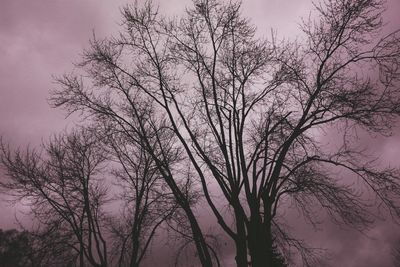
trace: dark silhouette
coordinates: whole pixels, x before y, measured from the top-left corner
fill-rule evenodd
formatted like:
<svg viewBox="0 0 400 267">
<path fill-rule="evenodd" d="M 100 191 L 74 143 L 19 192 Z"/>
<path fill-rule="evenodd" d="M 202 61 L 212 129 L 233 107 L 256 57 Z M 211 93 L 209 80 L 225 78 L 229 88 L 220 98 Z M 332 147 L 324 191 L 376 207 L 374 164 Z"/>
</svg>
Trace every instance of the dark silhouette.
<svg viewBox="0 0 400 267">
<path fill-rule="evenodd" d="M 105 130 L 95 129 L 97 135 L 101 136 L 105 147 L 109 149 L 108 152 L 114 162 L 118 163 L 118 168 L 114 169 L 113 173 L 119 186 L 117 199 L 122 199 L 124 202 L 121 217 L 109 218 L 109 228 L 114 244 L 113 251 L 117 259 L 116 266 L 129 266 L 134 267 L 139 266 L 143 260 L 156 232 L 160 226 L 167 223 L 172 224 L 176 221 L 183 225 L 185 224 L 185 220 L 179 220 L 179 208 L 171 192 L 166 190 L 167 186 L 161 176 L 152 157 L 146 151 L 142 143 L 131 142 L 130 138 L 123 132 L 116 131 L 114 127 Z M 168 162 L 171 164 L 180 160 L 179 154 L 171 154 L 168 158 Z"/>
<path fill-rule="evenodd" d="M 19 267 L 32 266 L 30 257 L 29 256 L 31 253 L 31 248 L 29 242 L 30 236 L 25 232 L 19 232 L 16 230 L 10 230 L 4 231 L 0 229 L 0 267 Z"/>
<path fill-rule="evenodd" d="M 77 131 L 67 135 L 63 135 L 53 138 L 49 143 L 44 145 L 45 156 L 40 151 L 32 150 L 12 152 L 6 145 L 2 145 L 1 161 L 10 179 L 2 182 L 2 187 L 10 191 L 8 193 L 22 200 L 30 201 L 34 218 L 47 228 L 53 228 L 58 234 L 62 236 L 66 246 L 74 247 L 80 266 L 84 266 L 87 261 L 93 266 L 107 266 L 107 246 L 104 235 L 103 216 L 103 206 L 106 201 L 106 189 L 101 183 L 97 175 L 106 158 L 104 152 L 87 131 Z"/>
<path fill-rule="evenodd" d="M 61 239 L 58 233 L 53 231 L 55 229 L 47 229 L 43 231 L 19 231 L 14 229 L 4 231 L 0 229 L 0 267 L 43 267 L 47 266 L 62 267 L 69 267 L 76 266 L 75 263 L 76 260 L 72 248 L 68 246 L 65 240 Z"/>
<path fill-rule="evenodd" d="M 40 247 L 54 257 L 62 258 L 62 251 L 70 251 L 69 261 L 63 261 L 62 266 L 68 262 L 72 262 L 73 266 L 139 266 L 143 259 L 156 231 L 166 220 L 179 221 L 183 226 L 185 221 L 174 218 L 178 214 L 176 202 L 168 191 L 162 189 L 166 186 L 160 177 L 151 157 L 137 144 L 130 144 L 122 134 L 106 132 L 99 128 L 84 128 L 54 138 L 47 144 L 43 145 L 43 151 L 31 149 L 24 151 L 19 150 L 13 151 L 3 144 L 1 148 L 1 162 L 9 178 L 1 183 L 2 188 L 7 190 L 6 193 L 18 199 L 29 201 L 33 218 L 38 221 L 39 228 L 31 233 L 32 238 L 34 233 L 36 243 L 40 241 Z M 116 199 L 120 203 L 123 212 L 119 215 L 114 212 L 112 218 L 103 206 L 110 203 L 114 197 L 107 188 L 107 183 L 117 183 L 121 188 Z M 171 164 L 175 155 L 171 155 Z M 56 266 L 54 260 L 50 265 Z M 102 138 L 97 137 L 102 133 Z"/>
</svg>

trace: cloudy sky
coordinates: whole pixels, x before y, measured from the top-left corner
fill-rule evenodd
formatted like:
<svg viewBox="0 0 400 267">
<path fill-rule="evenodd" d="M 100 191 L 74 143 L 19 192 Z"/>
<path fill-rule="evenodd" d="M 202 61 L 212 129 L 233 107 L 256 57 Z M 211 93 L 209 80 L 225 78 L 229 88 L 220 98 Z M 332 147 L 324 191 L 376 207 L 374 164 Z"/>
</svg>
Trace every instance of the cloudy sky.
<svg viewBox="0 0 400 267">
<path fill-rule="evenodd" d="M 118 33 L 120 20 L 119 8 L 130 1 L 124 0 L 0 0 L 0 134 L 4 141 L 16 146 L 37 145 L 51 134 L 72 126 L 74 122 L 65 120 L 65 115 L 62 111 L 51 109 L 47 102 L 49 90 L 55 87 L 52 77 L 73 70 L 73 62 L 79 61 L 80 55 L 94 32 L 100 37 Z M 381 220 L 366 236 L 344 229 L 340 230 L 336 226 L 327 224 L 324 231 L 314 232 L 305 227 L 299 231 L 315 245 L 329 247 L 335 260 L 334 266 L 391 266 L 389 257 L 391 244 L 396 241 L 399 228 L 386 221 Z M 295 38 L 299 34 L 298 25 L 301 16 L 308 16 L 312 5 L 310 0 L 243 0 L 243 15 L 250 17 L 257 26 L 260 34 L 268 34 L 271 28 L 276 29 L 281 37 Z M 395 131 L 393 137 L 385 138 L 365 139 L 381 158 L 395 166 L 400 166 L 400 131 Z M 400 28 L 400 0 L 388 0 L 388 7 L 385 17 L 387 31 Z M 185 6 L 190 4 L 190 0 L 159 0 L 161 13 L 180 15 Z M 1 215 L 0 228 L 13 228 L 15 210 L 2 201 L 0 205 Z"/>
</svg>

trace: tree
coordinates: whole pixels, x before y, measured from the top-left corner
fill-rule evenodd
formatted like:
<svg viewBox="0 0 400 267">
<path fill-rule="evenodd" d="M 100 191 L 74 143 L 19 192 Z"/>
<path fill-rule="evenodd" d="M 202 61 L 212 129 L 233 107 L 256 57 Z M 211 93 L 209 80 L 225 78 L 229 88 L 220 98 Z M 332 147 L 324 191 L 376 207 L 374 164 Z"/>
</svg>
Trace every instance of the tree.
<svg viewBox="0 0 400 267">
<path fill-rule="evenodd" d="M 29 201 L 34 218 L 44 227 L 44 232 L 55 233 L 61 237 L 66 247 L 74 248 L 80 267 L 88 262 L 93 266 L 107 266 L 107 246 L 104 234 L 103 218 L 104 214 L 102 209 L 107 200 L 107 192 L 99 177 L 99 173 L 106 159 L 105 154 L 101 148 L 90 135 L 89 131 L 81 130 L 55 137 L 49 143 L 44 145 L 45 156 L 41 156 L 41 152 L 32 149 L 25 152 L 19 150 L 13 151 L 2 143 L 1 150 L 1 162 L 9 179 L 1 183 L 2 189 L 7 189 L 9 194 L 21 200 Z"/>
<path fill-rule="evenodd" d="M 123 132 L 108 129 L 104 132 L 97 128 L 97 135 L 101 136 L 105 145 L 109 150 L 108 153 L 117 165 L 113 173 L 116 178 L 114 182 L 118 184 L 120 193 L 118 193 L 117 199 L 123 200 L 122 214 L 118 217 L 109 219 L 109 226 L 114 244 L 114 252 L 117 256 L 117 261 L 114 266 L 129 266 L 133 267 L 140 266 L 145 256 L 149 246 L 158 229 L 167 221 L 172 221 L 179 211 L 176 203 L 170 192 L 166 190 L 166 186 L 158 171 L 154 161 L 144 148 L 144 144 L 131 142 Z M 179 161 L 179 154 L 173 154 L 168 158 L 169 162 Z"/>
<path fill-rule="evenodd" d="M 1 183 L 2 189 L 8 189 L 7 193 L 21 200 L 29 201 L 34 219 L 38 221 L 38 229 L 26 235 L 35 251 L 35 256 L 31 266 L 67 266 L 69 261 L 72 266 L 107 266 L 111 264 L 118 266 L 139 266 L 143 260 L 157 229 L 178 212 L 174 198 L 165 189 L 165 183 L 161 179 L 152 159 L 139 144 L 130 142 L 123 134 L 99 128 L 92 128 L 79 129 L 52 139 L 48 144 L 44 144 L 44 153 L 31 149 L 24 152 L 19 150 L 13 151 L 2 143 L 1 150 L 1 162 L 9 179 Z M 104 177 L 108 177 L 108 182 L 118 184 L 121 192 L 117 197 L 123 208 L 123 214 L 114 214 L 115 218 L 105 211 L 105 204 L 110 203 L 112 196 L 106 188 Z M 169 157 L 170 163 L 179 159 L 179 154 L 174 154 Z M 105 172 L 106 165 L 112 169 Z M 110 255 L 114 255 L 113 259 L 108 259 Z M 55 262 L 55 255 L 60 260 Z"/>
<path fill-rule="evenodd" d="M 31 249 L 29 245 L 29 237 L 26 232 L 19 232 L 15 230 L 10 230 L 4 231 L 0 229 L 0 267 L 9 267 L 14 266 L 19 267 L 32 265 L 29 256 L 31 253 Z"/>
<path fill-rule="evenodd" d="M 4 231 L 0 229 L 0 266 L 5 267 L 29 267 L 60 266 L 69 267 L 76 266 L 74 256 L 73 250 L 64 244 L 66 244 L 65 240 L 59 239 L 60 236 L 53 232 L 47 231 L 28 231 L 26 230 L 20 231 L 13 229 Z"/>
<path fill-rule="evenodd" d="M 25 153 L 19 150 L 13 151 L 2 143 L 0 158 L 9 178 L 0 185 L 11 195 L 18 199 L 30 202 L 33 217 L 38 221 L 37 229 L 28 233 L 36 254 L 34 266 L 54 266 L 65 265 L 69 262 L 83 266 L 89 265 L 94 266 L 139 266 L 145 257 L 156 231 L 168 221 L 184 225 L 185 221 L 180 219 L 178 207 L 174 199 L 168 191 L 151 157 L 143 148 L 143 144 L 131 142 L 123 133 L 105 128 L 93 126 L 66 133 L 54 138 L 48 143 L 43 145 L 43 153 L 30 148 Z M 105 211 L 105 205 L 111 203 L 113 198 L 115 205 L 121 204 L 122 213 L 113 213 L 114 218 L 109 211 Z M 168 156 L 168 163 L 180 161 L 179 153 L 174 153 Z M 114 184 L 118 186 L 117 195 L 113 197 L 107 188 Z M 190 185 L 185 183 L 186 190 L 190 191 Z M 53 259 L 56 254 L 58 258 L 58 262 Z"/>
<path fill-rule="evenodd" d="M 71 241 L 74 237 L 70 233 L 68 234 L 64 231 L 60 230 L 57 224 L 40 225 L 33 230 L 23 230 L 29 237 L 29 244 L 31 248 L 31 253 L 29 255 L 32 263 L 32 267 L 43 267 L 47 266 L 62 267 L 73 267 L 78 266 L 78 259 L 79 255 L 76 251 L 74 247 L 71 246 Z"/>
<path fill-rule="evenodd" d="M 324 209 L 335 222 L 362 229 L 374 221 L 369 211 L 369 198 L 348 182 L 345 171 L 339 177 L 336 170 L 343 170 L 353 174 L 395 219 L 400 215 L 399 202 L 400 195 L 399 170 L 375 166 L 351 141 L 357 129 L 380 134 L 387 134 L 400 113 L 399 71 L 400 63 L 400 39 L 398 31 L 379 38 L 382 27 L 383 0 L 353 0 L 325 1 L 315 6 L 317 14 L 303 23 L 304 42 L 278 42 L 274 35 L 271 41 L 256 38 L 256 28 L 240 15 L 240 2 L 223 3 L 213 0 L 194 0 L 193 5 L 180 20 L 168 20 L 161 17 L 151 3 L 126 7 L 122 10 L 124 31 L 120 36 L 102 40 L 94 39 L 80 66 L 85 72 L 85 79 L 73 74 L 59 78 L 60 87 L 52 93 L 53 106 L 63 106 L 71 113 L 79 111 L 97 121 L 110 121 L 133 142 L 143 144 L 188 220 L 201 265 L 213 266 L 212 252 L 194 212 L 194 207 L 180 186 L 179 166 L 170 165 L 166 155 L 172 149 L 179 149 L 196 173 L 192 180 L 197 182 L 204 199 L 221 228 L 235 243 L 237 266 L 275 266 L 283 264 L 280 255 L 291 248 L 299 249 L 305 265 L 310 266 L 315 260 L 303 244 L 290 236 L 284 227 L 284 203 L 291 200 L 311 223 L 317 223 L 313 218 L 316 207 Z M 332 126 L 341 127 L 342 145 L 338 148 L 325 148 L 314 133 Z M 159 130 L 165 128 L 171 141 L 167 147 L 164 134 Z M 222 212 L 226 204 L 232 213 Z"/>
</svg>

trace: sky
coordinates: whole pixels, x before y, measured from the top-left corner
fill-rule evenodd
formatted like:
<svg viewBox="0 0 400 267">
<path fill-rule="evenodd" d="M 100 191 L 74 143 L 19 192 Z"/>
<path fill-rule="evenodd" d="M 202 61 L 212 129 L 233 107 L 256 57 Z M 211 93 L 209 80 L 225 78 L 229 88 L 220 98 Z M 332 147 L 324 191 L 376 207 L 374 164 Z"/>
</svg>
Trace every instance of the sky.
<svg viewBox="0 0 400 267">
<path fill-rule="evenodd" d="M 49 91 L 55 87 L 54 77 L 73 70 L 73 63 L 79 61 L 82 52 L 94 32 L 99 38 L 119 33 L 120 7 L 132 1 L 119 0 L 0 0 L 0 134 L 5 142 L 10 143 L 14 146 L 36 146 L 50 135 L 73 126 L 74 122 L 70 119 L 66 120 L 64 111 L 50 108 L 48 104 Z M 298 231 L 315 245 L 329 247 L 336 266 L 350 267 L 373 266 L 390 266 L 390 247 L 400 236 L 399 228 L 388 221 L 377 221 L 377 226 L 364 235 L 353 231 L 340 229 L 332 224 L 326 223 L 323 231 L 317 232 L 312 231 L 306 226 Z M 281 37 L 295 38 L 299 34 L 298 25 L 301 16 L 307 17 L 312 6 L 310 0 L 243 0 L 243 14 L 256 24 L 260 35 L 267 35 L 273 27 Z M 393 136 L 386 138 L 364 136 L 362 142 L 368 144 L 382 160 L 400 168 L 400 128 L 394 128 Z M 400 28 L 400 0 L 387 0 L 388 9 L 385 14 L 386 25 L 385 32 Z M 14 228 L 16 209 L 0 199 L 0 228 Z M 165 1 L 159 0 L 160 12 L 171 15 L 179 15 L 190 2 L 189 0 L 173 0 Z"/>
</svg>

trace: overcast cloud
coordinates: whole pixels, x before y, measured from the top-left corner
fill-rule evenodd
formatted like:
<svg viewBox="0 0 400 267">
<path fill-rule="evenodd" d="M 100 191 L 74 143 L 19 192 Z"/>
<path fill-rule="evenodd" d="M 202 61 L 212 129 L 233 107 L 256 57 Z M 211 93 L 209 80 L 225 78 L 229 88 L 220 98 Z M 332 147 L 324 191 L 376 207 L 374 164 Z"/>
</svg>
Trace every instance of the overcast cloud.
<svg viewBox="0 0 400 267">
<path fill-rule="evenodd" d="M 51 109 L 47 102 L 49 90 L 56 86 L 51 75 L 59 75 L 73 70 L 73 62 L 79 61 L 79 55 L 86 46 L 94 31 L 100 37 L 118 33 L 119 8 L 130 1 L 117 0 L 0 0 L 0 134 L 4 141 L 16 146 L 24 146 L 28 144 L 35 146 L 50 135 L 73 125 L 71 120 L 66 121 L 64 113 L 60 110 Z M 315 245 L 331 248 L 333 266 L 353 267 L 372 266 L 381 267 L 390 266 L 390 247 L 400 237 L 399 228 L 388 221 L 377 221 L 377 226 L 363 235 L 353 231 L 340 229 L 329 222 L 324 225 L 324 231 L 316 232 L 306 226 L 298 228 L 298 233 Z M 267 35 L 272 28 L 278 31 L 278 36 L 292 38 L 299 36 L 298 25 L 301 16 L 308 16 L 312 5 L 310 0 L 245 0 L 243 4 L 243 13 L 257 25 L 260 34 Z M 385 163 L 389 163 L 393 166 L 400 167 L 400 128 L 396 128 L 391 138 L 372 137 L 365 136 L 362 142 L 370 147 Z M 388 24 L 386 30 L 400 29 L 400 0 L 389 0 L 385 19 Z M 15 209 L 0 201 L 0 228 L 13 228 Z M 160 1 L 160 12 L 168 14 L 179 14 L 190 1 L 186 0 Z M 294 214 L 291 219 L 297 220 Z"/>
</svg>

